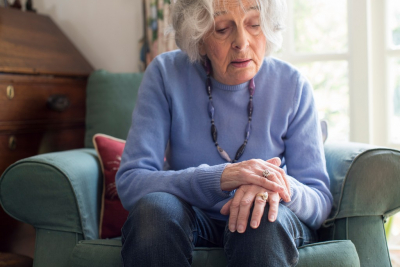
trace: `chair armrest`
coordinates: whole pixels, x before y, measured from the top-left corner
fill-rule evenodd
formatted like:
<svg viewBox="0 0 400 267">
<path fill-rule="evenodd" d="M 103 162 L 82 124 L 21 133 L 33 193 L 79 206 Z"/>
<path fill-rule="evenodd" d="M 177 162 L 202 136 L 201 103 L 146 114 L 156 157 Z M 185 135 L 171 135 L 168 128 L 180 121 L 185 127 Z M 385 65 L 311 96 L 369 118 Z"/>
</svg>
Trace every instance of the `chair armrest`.
<svg viewBox="0 0 400 267">
<path fill-rule="evenodd" d="M 375 147 L 365 144 L 347 142 L 345 143 L 326 143 L 325 150 L 328 171 L 331 183 L 330 187 L 334 200 L 333 208 L 328 220 L 323 224 L 326 226 L 335 219 L 358 216 L 372 216 L 376 215 L 389 216 L 400 210 L 400 194 L 398 193 L 400 186 L 400 151 L 392 149 Z"/>
<path fill-rule="evenodd" d="M 44 154 L 21 160 L 10 166 L 3 174 L 0 180 L 0 202 L 6 212 L 16 219 L 32 225 L 36 228 L 72 232 L 83 234 L 85 239 L 98 239 L 98 227 L 101 195 L 102 179 L 101 169 L 95 149 L 78 149 L 68 151 Z"/>
</svg>

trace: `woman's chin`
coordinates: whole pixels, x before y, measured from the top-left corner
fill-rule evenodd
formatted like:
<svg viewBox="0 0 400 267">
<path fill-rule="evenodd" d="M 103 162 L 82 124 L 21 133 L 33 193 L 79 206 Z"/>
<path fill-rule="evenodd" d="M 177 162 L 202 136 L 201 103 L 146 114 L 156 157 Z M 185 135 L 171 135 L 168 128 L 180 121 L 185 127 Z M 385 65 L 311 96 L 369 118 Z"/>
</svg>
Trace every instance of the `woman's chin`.
<svg viewBox="0 0 400 267">
<path fill-rule="evenodd" d="M 239 84 L 247 82 L 255 76 L 257 72 L 254 68 L 246 68 L 242 69 L 237 69 L 231 73 L 233 74 L 229 76 L 233 78 L 232 81 L 235 81 L 235 84 Z"/>
</svg>

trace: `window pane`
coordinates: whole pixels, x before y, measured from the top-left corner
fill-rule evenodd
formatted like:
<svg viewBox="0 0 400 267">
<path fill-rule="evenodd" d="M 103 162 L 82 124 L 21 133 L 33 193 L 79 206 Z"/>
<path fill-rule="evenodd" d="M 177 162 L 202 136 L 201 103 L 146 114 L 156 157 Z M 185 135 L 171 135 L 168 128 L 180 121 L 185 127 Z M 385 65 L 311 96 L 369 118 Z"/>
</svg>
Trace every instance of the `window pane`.
<svg viewBox="0 0 400 267">
<path fill-rule="evenodd" d="M 347 52 L 348 48 L 347 29 L 347 0 L 337 0 L 333 1 L 321 0 L 294 0 L 293 13 L 294 11 L 294 22 L 295 48 L 296 52 L 303 53 L 336 53 Z"/>
<path fill-rule="evenodd" d="M 390 99 L 389 97 L 390 105 L 390 116 L 389 120 L 390 134 L 390 142 L 395 143 L 400 143 L 400 58 L 395 58 L 390 60 L 390 65 L 389 70 L 391 71 L 390 76 L 391 77 L 390 82 Z"/>
<path fill-rule="evenodd" d="M 400 1 L 398 0 L 389 0 L 388 3 L 388 21 L 390 32 L 389 36 L 390 40 L 389 45 L 394 48 L 400 48 Z"/>
<path fill-rule="evenodd" d="M 349 97 L 348 74 L 348 65 L 347 61 L 335 61 L 323 62 L 322 61 L 298 65 L 297 66 L 299 69 L 310 81 L 314 89 L 314 95 L 320 119 L 325 119 L 328 123 L 328 140 L 343 141 L 349 141 Z"/>
</svg>

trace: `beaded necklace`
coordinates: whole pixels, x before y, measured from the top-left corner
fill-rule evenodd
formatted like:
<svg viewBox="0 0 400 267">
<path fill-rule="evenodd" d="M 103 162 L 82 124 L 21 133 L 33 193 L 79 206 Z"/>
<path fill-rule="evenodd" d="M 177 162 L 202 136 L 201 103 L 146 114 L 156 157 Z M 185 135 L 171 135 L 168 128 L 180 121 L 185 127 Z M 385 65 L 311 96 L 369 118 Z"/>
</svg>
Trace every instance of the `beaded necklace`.
<svg viewBox="0 0 400 267">
<path fill-rule="evenodd" d="M 213 104 L 211 83 L 210 74 L 211 70 L 210 63 L 207 58 L 205 61 L 205 69 L 207 74 L 206 87 L 207 93 L 209 97 L 208 110 L 209 116 L 211 120 L 211 135 L 220 156 L 228 162 L 232 163 L 237 162 L 244 152 L 251 132 L 251 125 L 253 110 L 253 97 L 255 90 L 255 85 L 253 77 L 250 81 L 248 89 L 249 91 L 249 101 L 247 110 L 248 114 L 248 122 L 245 131 L 245 139 L 243 144 L 239 148 L 236 153 L 234 160 L 231 159 L 226 151 L 220 147 L 217 141 L 218 134 L 217 129 L 214 122 L 214 117 L 215 109 Z"/>
</svg>

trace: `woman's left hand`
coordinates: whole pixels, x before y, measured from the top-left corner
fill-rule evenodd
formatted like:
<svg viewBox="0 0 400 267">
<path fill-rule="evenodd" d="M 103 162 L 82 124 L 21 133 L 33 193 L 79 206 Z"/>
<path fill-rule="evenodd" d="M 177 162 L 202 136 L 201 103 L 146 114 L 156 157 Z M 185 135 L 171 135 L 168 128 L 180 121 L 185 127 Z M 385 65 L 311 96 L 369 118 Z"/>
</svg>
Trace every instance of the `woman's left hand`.
<svg viewBox="0 0 400 267">
<path fill-rule="evenodd" d="M 223 206 L 220 213 L 224 215 L 229 215 L 229 230 L 232 232 L 238 231 L 240 233 L 244 233 L 247 227 L 247 224 L 251 208 L 254 204 L 250 226 L 254 229 L 258 228 L 265 209 L 266 203 L 269 202 L 269 209 L 268 218 L 270 222 L 274 222 L 276 220 L 278 212 L 280 197 L 278 193 L 267 190 L 262 187 L 255 185 L 241 185 L 236 191 L 235 196 Z M 266 200 L 263 195 L 267 197 Z"/>
</svg>

